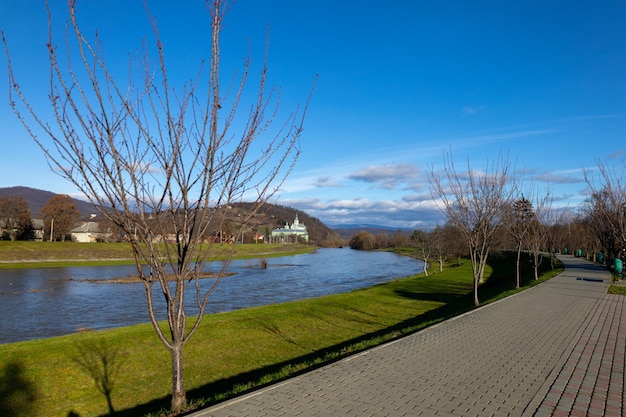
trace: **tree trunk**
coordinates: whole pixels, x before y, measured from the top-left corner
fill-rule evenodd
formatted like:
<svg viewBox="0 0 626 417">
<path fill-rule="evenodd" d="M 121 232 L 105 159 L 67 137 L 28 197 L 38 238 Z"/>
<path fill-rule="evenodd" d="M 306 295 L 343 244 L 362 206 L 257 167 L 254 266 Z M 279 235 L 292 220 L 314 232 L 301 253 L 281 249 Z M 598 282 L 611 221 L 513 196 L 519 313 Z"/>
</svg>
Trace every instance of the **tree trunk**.
<svg viewBox="0 0 626 417">
<path fill-rule="evenodd" d="M 184 387 L 183 368 L 183 343 L 173 343 L 171 349 L 172 371 L 172 389 L 173 389 L 171 401 L 171 411 L 177 414 L 181 412 L 185 406 L 187 401 Z"/>
<path fill-rule="evenodd" d="M 478 307 L 480 305 L 478 295 L 478 277 L 475 276 L 473 282 L 474 280 L 474 303 L 475 307 Z"/>
<path fill-rule="evenodd" d="M 516 282 L 515 289 L 519 289 L 520 287 L 520 265 L 521 249 L 521 245 L 518 245 L 517 255 L 516 264 Z"/>
<path fill-rule="evenodd" d="M 476 259 L 472 259 L 473 286 L 474 296 L 474 304 L 477 308 L 480 305 L 478 295 L 478 288 L 480 280 L 480 277 L 482 273 L 480 264 L 479 263 L 478 264 Z"/>
<path fill-rule="evenodd" d="M 476 260 L 477 264 L 476 268 L 477 274 L 476 273 L 477 284 L 483 284 L 484 282 L 484 266 L 486 262 L 486 256 L 484 256 L 481 252 L 480 256 L 479 254 L 475 255 L 477 259 Z"/>
<path fill-rule="evenodd" d="M 542 260 L 544 260 L 540 257 L 542 256 L 540 252 L 539 251 L 535 251 L 532 258 L 531 258 L 533 263 L 534 273 L 534 280 L 538 281 L 539 277 L 538 271 Z"/>
<path fill-rule="evenodd" d="M 479 256 L 479 273 L 478 277 L 479 279 L 478 283 L 482 285 L 485 281 L 484 275 L 485 269 L 485 268 L 489 254 L 489 250 L 486 250 L 485 253 L 481 253 Z"/>
</svg>

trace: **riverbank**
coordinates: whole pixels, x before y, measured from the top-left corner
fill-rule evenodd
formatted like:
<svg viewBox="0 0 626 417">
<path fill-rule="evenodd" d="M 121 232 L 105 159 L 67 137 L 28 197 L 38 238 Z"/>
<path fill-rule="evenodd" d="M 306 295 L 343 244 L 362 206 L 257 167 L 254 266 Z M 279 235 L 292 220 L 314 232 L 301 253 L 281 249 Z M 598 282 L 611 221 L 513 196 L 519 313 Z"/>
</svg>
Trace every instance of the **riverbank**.
<svg viewBox="0 0 626 417">
<path fill-rule="evenodd" d="M 356 291 L 300 301 L 208 315 L 185 349 L 185 377 L 192 408 L 206 405 L 326 363 L 417 330 L 472 309 L 471 284 L 471 267 L 467 261 L 461 266 L 447 265 L 443 273 L 435 273 L 428 277 L 419 275 Z M 52 416 L 67 415 L 71 410 L 83 417 L 103 415 L 108 412 L 106 396 L 95 387 L 94 378 L 107 374 L 112 388 L 109 398 L 117 411 L 115 416 L 162 415 L 159 410 L 168 407 L 170 382 L 168 353 L 157 339 L 150 325 L 138 325 L 110 330 L 88 332 L 28 342 L 0 345 L 0 385 L 19 389 L 13 397 L 11 390 L 0 401 L 15 399 L 27 415 Z M 487 281 L 480 289 L 481 299 L 485 303 L 513 293 L 514 262 L 502 258 L 490 263 L 485 274 Z M 92 352 L 91 375 L 79 360 L 86 351 Z M 538 282 L 525 279 L 522 284 L 530 287 Z M 544 271 L 542 281 L 556 273 Z M 524 271 L 524 277 L 531 277 L 530 271 Z"/>
<path fill-rule="evenodd" d="M 114 243 L 98 242 L 90 243 L 68 242 L 48 242 L 0 241 L 0 269 L 81 266 L 100 266 L 134 264 L 131 246 L 127 243 Z M 295 244 L 286 245 L 280 244 L 236 244 L 233 253 L 233 259 L 243 259 L 265 257 L 288 256 L 315 251 L 317 247 L 309 245 Z M 212 249 L 215 256 L 211 259 L 220 260 L 225 258 L 224 254 L 231 250 L 232 245 L 217 245 Z"/>
<path fill-rule="evenodd" d="M 143 285 L 136 282 L 137 270 L 136 265 L 115 265 L 111 266 L 78 266 L 63 268 L 0 269 L 0 317 L 8 318 L 0 329 L 0 343 L 10 343 L 73 334 L 79 329 L 101 330 L 149 322 Z M 369 252 L 352 250 L 348 248 L 319 248 L 314 253 L 272 258 L 236 259 L 231 261 L 225 272 L 225 277 L 210 297 L 206 312 L 211 314 L 270 304 L 276 304 L 350 291 L 405 277 L 423 271 L 423 263 L 413 258 L 383 251 Z M 198 313 L 194 296 L 188 291 L 186 314 L 191 317 Z M 202 272 L 212 274 L 222 270 L 223 264 L 219 261 L 208 263 Z M 202 279 L 198 282 L 201 292 L 208 291 L 213 283 L 213 279 Z M 157 311 L 164 313 L 165 306 L 161 296 L 157 295 L 155 302 Z M 160 291 L 155 287 L 156 295 Z"/>
</svg>

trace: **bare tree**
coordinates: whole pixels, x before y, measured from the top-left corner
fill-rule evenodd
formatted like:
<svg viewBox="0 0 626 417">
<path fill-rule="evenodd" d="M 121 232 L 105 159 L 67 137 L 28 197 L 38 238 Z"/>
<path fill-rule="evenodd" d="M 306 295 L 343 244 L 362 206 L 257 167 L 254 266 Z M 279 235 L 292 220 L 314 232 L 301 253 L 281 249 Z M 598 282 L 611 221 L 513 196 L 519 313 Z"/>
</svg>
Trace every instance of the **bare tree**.
<svg viewBox="0 0 626 417">
<path fill-rule="evenodd" d="M 49 100 L 53 116 L 51 123 L 27 101 L 15 77 L 9 56 L 9 79 L 12 105 L 18 117 L 45 154 L 52 169 L 77 187 L 113 223 L 123 230 L 131 244 L 139 276 L 144 286 L 150 320 L 159 339 L 171 354 L 172 393 L 172 412 L 180 412 L 187 402 L 183 373 L 183 348 L 201 323 L 209 297 L 220 281 L 220 277 L 201 285 L 204 261 L 215 255 L 217 247 L 207 236 L 222 231 L 229 203 L 246 199 L 253 202 L 250 216 L 279 189 L 300 154 L 299 141 L 307 106 L 297 108 L 279 124 L 273 123 L 278 115 L 279 93 L 266 87 L 267 61 L 263 60 L 255 100 L 240 114 L 240 103 L 247 85 L 251 59 L 245 60 L 239 81 L 235 80 L 223 93 L 220 72 L 220 36 L 224 17 L 230 5 L 227 0 L 206 0 L 212 30 L 207 76 L 202 63 L 186 85 L 175 85 L 169 76 L 164 43 L 160 38 L 156 22 L 148 12 L 153 31 L 154 51 L 146 46 L 130 59 L 128 77 L 116 77 L 105 60 L 101 41 L 97 33 L 90 42 L 77 21 L 75 0 L 70 0 L 66 56 L 60 55 L 52 37 L 50 11 L 48 7 L 50 82 Z M 157 296 L 164 301 L 165 311 L 157 311 Z M 187 319 L 191 308 L 197 318 Z M 167 325 L 158 325 L 161 318 L 166 318 Z M 8 47 L 3 33 L 3 40 L 8 57 Z"/>
<path fill-rule="evenodd" d="M 444 264 L 452 257 L 462 250 L 456 238 L 456 235 L 453 229 L 447 225 L 435 227 L 429 234 L 433 245 L 434 252 L 439 264 L 439 271 L 443 273 Z"/>
<path fill-rule="evenodd" d="M 526 237 L 526 244 L 531 256 L 535 280 L 539 280 L 539 268 L 544 258 L 544 252 L 547 248 L 548 236 L 548 227 L 547 227 L 549 216 L 552 211 L 552 199 L 550 193 L 546 192 L 545 194 L 533 193 L 531 198 L 531 202 L 534 207 L 534 214 L 530 221 L 528 233 Z"/>
<path fill-rule="evenodd" d="M 598 163 L 597 176 L 592 175 L 594 171 L 585 170 L 585 179 L 591 192 L 591 198 L 587 201 L 585 209 L 589 220 L 594 226 L 599 238 L 612 257 L 622 257 L 626 248 L 626 179 L 624 175 L 624 164 L 620 167 L 613 167 L 606 163 Z"/>
<path fill-rule="evenodd" d="M 398 249 L 407 246 L 409 241 L 409 237 L 405 232 L 401 231 L 394 231 L 390 239 L 392 244 L 393 248 Z"/>
<path fill-rule="evenodd" d="M 438 233 L 441 234 L 442 250 L 448 253 L 450 257 L 456 258 L 456 265 L 459 266 L 462 264 L 462 257 L 467 256 L 468 248 L 463 239 L 459 239 L 457 228 L 448 222 L 440 228 Z"/>
<path fill-rule="evenodd" d="M 439 265 L 439 272 L 443 272 L 445 263 L 452 257 L 458 256 L 466 250 L 464 244 L 459 245 L 456 229 L 450 225 L 438 226 L 429 231 L 424 231 L 416 230 L 411 234 L 411 238 L 422 251 L 422 256 L 425 262 L 424 269 L 425 275 L 428 275 L 427 270 L 430 266 L 427 259 L 432 255 L 437 261 Z"/>
<path fill-rule="evenodd" d="M 423 267 L 423 272 L 425 276 L 428 276 L 429 262 L 429 258 L 433 249 L 433 243 L 431 234 L 421 230 L 414 230 L 411 236 L 411 240 L 413 240 L 422 253 Z"/>
<path fill-rule="evenodd" d="M 586 222 L 599 241 L 602 247 L 607 253 L 609 261 L 619 255 L 619 244 L 615 233 L 611 221 L 606 221 L 606 217 L 612 217 L 616 214 L 611 209 L 607 207 L 606 201 L 608 200 L 608 190 L 600 190 L 591 194 L 593 195 L 587 200 L 583 206 L 583 210 Z"/>
<path fill-rule="evenodd" d="M 522 251 L 533 224 L 536 218 L 533 209 L 533 203 L 522 195 L 519 199 L 515 200 L 506 210 L 506 218 L 504 223 L 508 231 L 513 239 L 516 246 L 516 279 L 515 288 L 520 289 L 520 260 Z"/>
<path fill-rule="evenodd" d="M 355 235 L 351 238 L 349 243 L 349 247 L 353 249 L 364 250 L 371 250 L 376 248 L 376 236 L 370 233 L 365 231 L 361 231 Z"/>
<path fill-rule="evenodd" d="M 494 162 L 488 163 L 484 172 L 475 171 L 471 167 L 468 160 L 467 175 L 461 175 L 456 171 L 451 155 L 444 156 L 444 165 L 443 172 L 439 173 L 433 170 L 429 171 L 429 179 L 433 196 L 446 215 L 448 222 L 457 228 L 460 236 L 467 244 L 473 272 L 474 304 L 479 306 L 478 289 L 479 284 L 483 282 L 485 265 L 492 246 L 494 235 L 503 220 L 502 215 L 503 205 L 509 201 L 513 191 L 511 184 L 510 165 L 508 158 L 498 157 Z"/>
<path fill-rule="evenodd" d="M 0 234 L 3 239 L 6 235 L 10 240 L 18 240 L 27 238 L 32 231 L 31 216 L 27 201 L 22 197 L 16 197 L 8 196 L 6 197 L 0 197 Z"/>
<path fill-rule="evenodd" d="M 546 219 L 546 215 L 549 209 L 550 195 L 549 191 L 542 193 L 537 191 L 534 186 L 530 185 L 525 187 L 526 191 L 510 205 L 506 222 L 506 227 L 513 240 L 517 250 L 516 267 L 516 289 L 520 289 L 520 270 L 521 252 L 527 249 L 531 257 L 534 269 L 534 279 L 538 280 L 538 269 L 542 260 L 542 250 L 545 250 L 546 236 L 546 230 L 544 226 Z"/>
<path fill-rule="evenodd" d="M 578 256 L 585 256 L 586 259 L 595 261 L 597 251 L 602 249 L 600 240 L 595 232 L 596 229 L 594 223 L 591 221 L 593 217 L 589 217 L 585 215 L 585 204 L 582 209 L 569 224 L 570 233 L 573 243 L 572 247 L 576 248 L 575 255 Z"/>
<path fill-rule="evenodd" d="M 567 209 L 560 209 L 552 207 L 548 207 L 543 218 L 544 231 L 545 235 L 545 245 L 550 254 L 551 269 L 554 269 L 555 265 L 554 263 L 556 254 L 565 244 L 567 236 L 568 213 Z"/>
</svg>

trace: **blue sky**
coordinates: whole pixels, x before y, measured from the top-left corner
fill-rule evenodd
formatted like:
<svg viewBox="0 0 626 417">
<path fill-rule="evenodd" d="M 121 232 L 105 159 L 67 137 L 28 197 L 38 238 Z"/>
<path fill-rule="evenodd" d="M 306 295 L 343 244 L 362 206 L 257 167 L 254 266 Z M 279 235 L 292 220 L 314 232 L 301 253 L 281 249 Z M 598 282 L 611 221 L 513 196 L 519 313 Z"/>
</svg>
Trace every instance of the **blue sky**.
<svg viewBox="0 0 626 417">
<path fill-rule="evenodd" d="M 525 179 L 540 189 L 550 189 L 557 205 L 575 207 L 586 197 L 582 169 L 591 169 L 601 161 L 621 166 L 626 144 L 626 0 L 578 1 L 339 1 L 237 0 L 228 14 L 223 34 L 222 57 L 225 72 L 238 67 L 250 44 L 253 66 L 262 59 L 268 25 L 270 83 L 282 88 L 282 105 L 285 110 L 305 101 L 315 76 L 319 76 L 301 139 L 302 156 L 280 193 L 279 204 L 298 208 L 330 225 L 359 223 L 415 228 L 444 221 L 430 194 L 426 172 L 441 168 L 445 153 L 450 151 L 460 171 L 469 163 L 478 170 L 502 153 L 508 155 L 517 170 L 525 172 Z M 36 105 L 44 105 L 46 90 L 46 14 L 43 0 L 0 0 L 0 27 L 7 39 L 19 82 Z M 51 173 L 42 154 L 17 121 L 8 105 L 6 57 L 0 55 L 0 148 L 4 157 L 0 166 L 0 188 L 19 185 L 75 195 L 76 189 Z M 148 1 L 158 23 L 173 77 L 180 77 L 181 83 L 194 76 L 199 58 L 208 47 L 208 21 L 202 0 Z M 136 50 L 149 29 L 141 0 L 78 0 L 79 16 L 88 31 L 98 27 L 108 60 L 124 71 L 127 52 Z M 58 28 L 65 22 L 64 0 L 53 0 L 53 21 Z"/>
</svg>

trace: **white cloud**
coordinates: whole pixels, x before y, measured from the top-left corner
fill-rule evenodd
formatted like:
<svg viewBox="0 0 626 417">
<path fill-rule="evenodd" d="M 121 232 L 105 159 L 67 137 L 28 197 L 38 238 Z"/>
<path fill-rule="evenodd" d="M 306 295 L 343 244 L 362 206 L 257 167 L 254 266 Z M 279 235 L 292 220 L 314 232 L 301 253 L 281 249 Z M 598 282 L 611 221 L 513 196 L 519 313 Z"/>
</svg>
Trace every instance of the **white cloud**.
<svg viewBox="0 0 626 417">
<path fill-rule="evenodd" d="M 348 175 L 346 178 L 372 184 L 378 188 L 389 189 L 395 189 L 399 184 L 415 179 L 421 171 L 417 165 L 408 163 L 402 164 L 397 164 L 392 163 L 384 165 L 370 165 L 353 173 Z"/>
<path fill-rule="evenodd" d="M 530 179 L 533 180 L 545 182 L 552 184 L 576 184 L 585 182 L 581 169 L 572 169 L 568 170 L 548 171 L 536 174 L 531 176 Z"/>
<path fill-rule="evenodd" d="M 341 225 L 364 224 L 385 226 L 395 228 L 418 228 L 432 225 L 443 222 L 443 216 L 432 199 L 412 200 L 379 200 L 357 199 L 342 199 L 327 201 L 323 201 L 319 199 L 303 199 L 301 200 L 286 200 L 281 203 L 304 211 L 308 214 L 318 218 L 328 226 Z"/>
<path fill-rule="evenodd" d="M 314 182 L 314 186 L 318 188 L 335 187 L 340 187 L 344 186 L 334 177 L 332 176 L 325 176 L 321 177 L 318 177 Z"/>
</svg>

